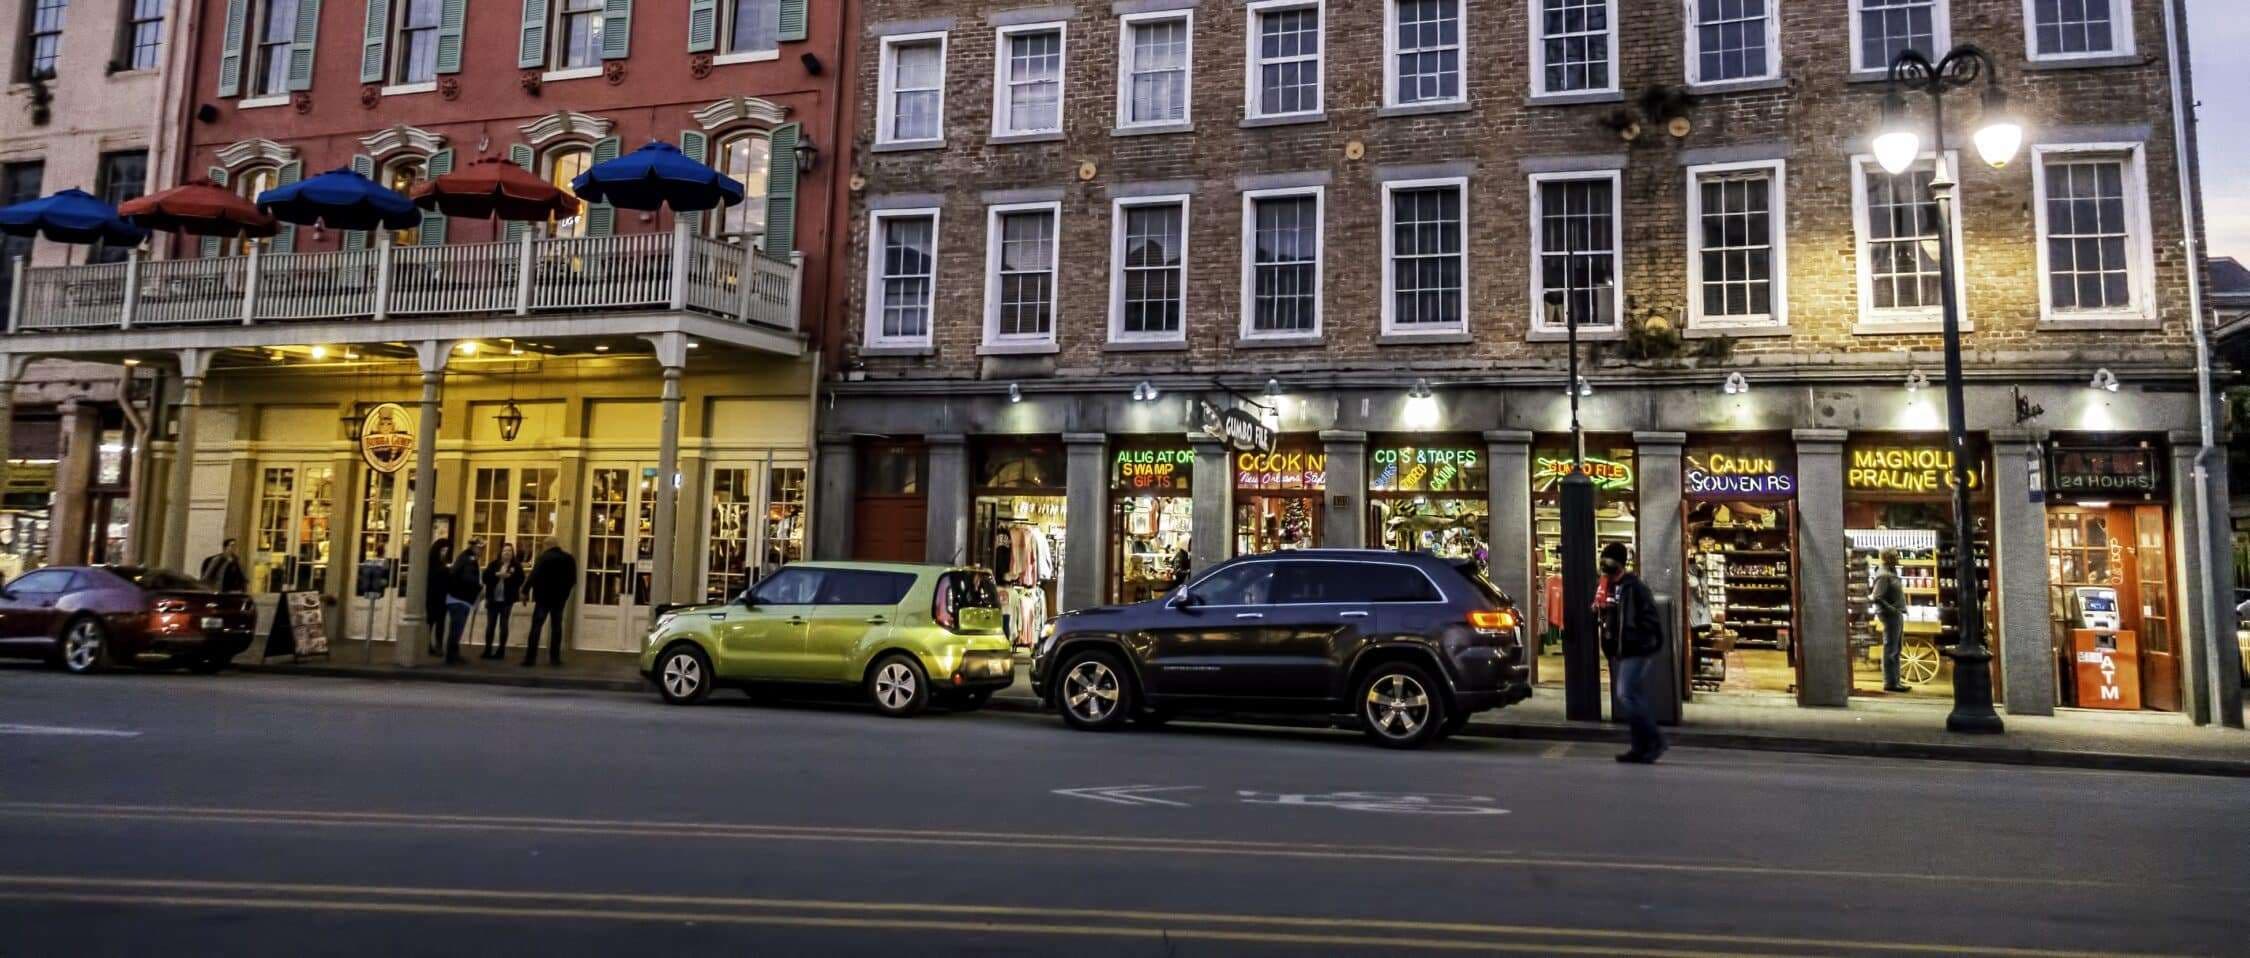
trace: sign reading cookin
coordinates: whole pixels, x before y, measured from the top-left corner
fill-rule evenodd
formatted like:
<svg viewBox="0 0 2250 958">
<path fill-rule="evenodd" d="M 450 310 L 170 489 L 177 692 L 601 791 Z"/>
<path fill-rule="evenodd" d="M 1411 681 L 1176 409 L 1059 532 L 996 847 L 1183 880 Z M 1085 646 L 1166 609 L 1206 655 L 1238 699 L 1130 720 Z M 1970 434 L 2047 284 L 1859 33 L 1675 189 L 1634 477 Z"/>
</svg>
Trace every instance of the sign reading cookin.
<svg viewBox="0 0 2250 958">
<path fill-rule="evenodd" d="M 1683 474 L 1683 493 L 1690 498 L 1784 498 L 1795 495 L 1795 478 L 1791 472 L 1783 468 L 1776 458 L 1767 455 L 1714 452 L 1688 456 Z"/>
<path fill-rule="evenodd" d="M 1872 446 L 1851 449 L 1846 476 L 1846 488 L 1859 491 L 1910 493 L 1930 493 L 1949 492 L 1953 486 L 1953 456 L 1950 450 L 1934 447 Z M 1980 489 L 1984 484 L 1980 469 L 1973 462 L 1968 469 L 1968 487 L 1973 490 Z"/>
<path fill-rule="evenodd" d="M 1326 457 L 1323 453 L 1292 450 L 1271 453 L 1243 452 L 1236 457 L 1236 480 L 1238 488 L 1257 490 L 1305 490 L 1318 491 L 1325 490 Z"/>
<path fill-rule="evenodd" d="M 384 474 L 396 473 L 410 461 L 416 445 L 414 420 L 412 414 L 396 403 L 383 403 L 369 410 L 362 423 L 360 449 L 363 459 L 371 469 Z"/>
</svg>

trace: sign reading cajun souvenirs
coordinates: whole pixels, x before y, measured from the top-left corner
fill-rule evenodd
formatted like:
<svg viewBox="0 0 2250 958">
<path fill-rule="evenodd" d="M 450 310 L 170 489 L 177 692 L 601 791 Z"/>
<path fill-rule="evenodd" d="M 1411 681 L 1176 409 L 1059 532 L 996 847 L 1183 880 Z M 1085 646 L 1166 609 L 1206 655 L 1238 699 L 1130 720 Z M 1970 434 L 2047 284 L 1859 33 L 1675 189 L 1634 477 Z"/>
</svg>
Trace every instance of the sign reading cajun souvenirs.
<svg viewBox="0 0 2250 958">
<path fill-rule="evenodd" d="M 413 415 L 396 403 L 383 403 L 369 410 L 362 423 L 360 449 L 363 459 L 371 469 L 384 474 L 396 473 L 411 460 L 416 441 Z"/>
<path fill-rule="evenodd" d="M 1904 493 L 1932 493 L 1949 492 L 1953 485 L 1953 456 L 1950 450 L 1940 447 L 1910 446 L 1867 446 L 1850 449 L 1846 474 L 1846 489 L 1858 491 Z M 1982 489 L 1984 482 L 1979 463 L 1970 462 L 1968 472 L 1968 485 L 1971 490 Z"/>
<path fill-rule="evenodd" d="M 1192 469 L 1193 453 L 1188 449 L 1121 449 L 1115 455 L 1114 487 L 1121 490 L 1186 490 Z"/>
<path fill-rule="evenodd" d="M 1683 494 L 1690 498 L 1715 499 L 1769 499 L 1794 497 L 1796 477 L 1776 456 L 1755 452 L 1714 452 L 1687 455 L 1683 475 Z"/>
<path fill-rule="evenodd" d="M 1274 452 L 1277 433 L 1250 413 L 1237 408 L 1222 409 L 1209 401 L 1199 401 L 1200 423 L 1203 433 L 1221 440 L 1230 448 L 1239 452 Z"/>
</svg>

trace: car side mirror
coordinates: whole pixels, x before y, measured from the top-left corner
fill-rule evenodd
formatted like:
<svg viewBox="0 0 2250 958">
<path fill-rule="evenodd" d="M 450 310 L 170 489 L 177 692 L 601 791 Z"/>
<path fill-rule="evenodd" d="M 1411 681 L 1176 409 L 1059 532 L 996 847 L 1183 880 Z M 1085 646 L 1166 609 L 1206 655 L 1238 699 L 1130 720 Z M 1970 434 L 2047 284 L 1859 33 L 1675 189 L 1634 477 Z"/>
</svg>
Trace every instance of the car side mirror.
<svg viewBox="0 0 2250 958">
<path fill-rule="evenodd" d="M 1180 610 L 1187 610 L 1196 607 L 1201 602 L 1191 593 L 1183 589 L 1174 594 L 1166 603 L 1168 607 Z"/>
</svg>

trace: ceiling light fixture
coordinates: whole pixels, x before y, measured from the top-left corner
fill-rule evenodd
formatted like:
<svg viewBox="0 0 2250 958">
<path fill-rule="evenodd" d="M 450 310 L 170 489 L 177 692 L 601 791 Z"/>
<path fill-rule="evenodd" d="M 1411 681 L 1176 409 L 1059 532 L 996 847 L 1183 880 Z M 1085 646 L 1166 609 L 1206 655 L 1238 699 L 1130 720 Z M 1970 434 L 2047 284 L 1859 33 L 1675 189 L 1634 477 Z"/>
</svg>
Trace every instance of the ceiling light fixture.
<svg viewBox="0 0 2250 958">
<path fill-rule="evenodd" d="M 1012 404 L 1021 402 L 1023 398 L 1022 392 L 1018 383 L 1010 383 L 1007 391 L 1008 401 Z"/>
<path fill-rule="evenodd" d="M 1912 369 L 1905 382 L 1905 388 L 1910 392 L 1918 392 L 1929 387 L 1931 383 L 1927 373 L 1919 369 Z"/>
<path fill-rule="evenodd" d="M 1739 372 L 1733 372 L 1728 375 L 1723 386 L 1724 392 L 1729 395 L 1743 395 L 1750 391 L 1750 385 L 1745 376 Z"/>
<path fill-rule="evenodd" d="M 2117 376 L 2109 369 L 2105 367 L 2097 370 L 2089 384 L 2089 388 L 2115 393 L 2120 391 L 2121 385 Z"/>
</svg>

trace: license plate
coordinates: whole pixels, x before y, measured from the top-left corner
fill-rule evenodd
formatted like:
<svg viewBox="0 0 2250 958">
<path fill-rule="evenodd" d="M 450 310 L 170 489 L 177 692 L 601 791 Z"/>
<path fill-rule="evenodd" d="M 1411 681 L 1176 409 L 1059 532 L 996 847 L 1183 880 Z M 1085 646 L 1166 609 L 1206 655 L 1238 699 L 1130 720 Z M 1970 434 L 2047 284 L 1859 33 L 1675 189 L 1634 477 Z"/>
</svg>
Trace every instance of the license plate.
<svg viewBox="0 0 2250 958">
<path fill-rule="evenodd" d="M 220 630 L 224 628 L 224 622 L 223 618 L 217 617 L 203 617 L 201 620 L 201 628 L 205 630 Z"/>
</svg>

